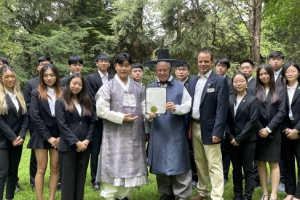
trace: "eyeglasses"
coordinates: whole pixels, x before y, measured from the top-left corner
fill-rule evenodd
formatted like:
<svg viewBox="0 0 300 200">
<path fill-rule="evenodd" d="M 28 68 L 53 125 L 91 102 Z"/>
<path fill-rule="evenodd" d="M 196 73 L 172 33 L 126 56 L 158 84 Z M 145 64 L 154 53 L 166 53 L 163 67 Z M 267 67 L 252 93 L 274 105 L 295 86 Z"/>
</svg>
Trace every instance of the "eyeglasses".
<svg viewBox="0 0 300 200">
<path fill-rule="evenodd" d="M 184 71 L 188 71 L 188 69 L 186 68 L 178 68 L 175 70 L 186 72 Z"/>
</svg>

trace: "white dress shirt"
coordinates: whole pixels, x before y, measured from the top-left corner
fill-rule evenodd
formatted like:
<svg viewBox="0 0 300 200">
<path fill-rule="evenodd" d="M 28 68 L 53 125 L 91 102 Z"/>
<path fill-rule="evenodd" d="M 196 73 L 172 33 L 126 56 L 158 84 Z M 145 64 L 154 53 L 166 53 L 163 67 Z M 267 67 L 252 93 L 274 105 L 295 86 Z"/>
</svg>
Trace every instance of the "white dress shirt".
<svg viewBox="0 0 300 200">
<path fill-rule="evenodd" d="M 55 108 L 56 94 L 54 89 L 53 88 L 47 87 L 48 102 L 52 116 L 55 117 Z"/>
<path fill-rule="evenodd" d="M 17 99 L 16 95 L 10 92 L 6 89 L 5 88 L 5 93 L 8 94 L 14 105 L 18 113 L 19 109 L 19 103 Z"/>
<path fill-rule="evenodd" d="M 296 90 L 298 84 L 298 80 L 295 85 L 291 87 L 290 88 L 287 84 L 287 91 L 289 100 L 288 104 L 289 102 L 289 111 L 288 115 L 290 119 L 290 120 L 294 120 L 292 111 L 291 106 L 294 94 Z"/>
<path fill-rule="evenodd" d="M 102 83 L 105 84 L 109 81 L 108 77 L 108 73 L 106 73 L 106 76 L 102 74 L 102 73 L 99 69 L 98 72 L 99 73 L 102 80 Z"/>
<path fill-rule="evenodd" d="M 196 85 L 195 90 L 193 106 L 192 113 L 192 118 L 195 119 L 200 119 L 200 113 L 199 111 L 201 99 L 203 91 L 203 89 L 208 79 L 212 72 L 212 70 L 209 70 L 206 74 L 201 77 L 200 74 L 198 74 L 199 78 Z"/>
<path fill-rule="evenodd" d="M 244 97 L 240 97 L 238 98 L 237 96 L 236 103 L 234 105 L 234 118 L 236 116 L 236 112 L 238 107 L 240 103 L 243 98 Z"/>
<path fill-rule="evenodd" d="M 280 74 L 281 74 L 282 69 L 281 67 L 278 71 L 274 72 L 274 76 L 275 80 L 275 82 Z"/>
<path fill-rule="evenodd" d="M 79 116 L 81 116 L 82 110 L 82 108 L 80 104 L 79 104 L 75 105 L 75 106 L 79 114 Z"/>
</svg>

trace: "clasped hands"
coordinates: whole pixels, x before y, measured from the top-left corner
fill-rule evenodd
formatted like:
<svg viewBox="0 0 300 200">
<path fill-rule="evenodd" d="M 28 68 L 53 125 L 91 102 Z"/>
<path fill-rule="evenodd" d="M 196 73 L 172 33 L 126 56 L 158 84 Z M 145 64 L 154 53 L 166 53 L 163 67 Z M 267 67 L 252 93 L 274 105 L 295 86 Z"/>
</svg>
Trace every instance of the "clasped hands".
<svg viewBox="0 0 300 200">
<path fill-rule="evenodd" d="M 12 145 L 15 146 L 19 146 L 23 144 L 24 142 L 23 137 L 22 139 L 19 135 L 15 140 L 12 141 Z"/>
<path fill-rule="evenodd" d="M 47 140 L 54 148 L 58 148 L 59 143 L 60 139 L 60 137 L 57 138 L 51 137 L 48 139 Z"/>
<path fill-rule="evenodd" d="M 291 129 L 287 128 L 283 130 L 283 133 L 285 133 L 288 139 L 293 140 L 295 140 L 299 138 L 299 131 L 295 129 Z"/>
<path fill-rule="evenodd" d="M 82 141 L 78 141 L 76 144 L 77 148 L 76 151 L 78 152 L 82 152 L 86 150 L 88 148 L 89 140 L 86 140 Z"/>
<path fill-rule="evenodd" d="M 266 128 L 264 128 L 260 130 L 258 134 L 260 137 L 265 138 L 269 135 L 269 133 Z"/>
</svg>

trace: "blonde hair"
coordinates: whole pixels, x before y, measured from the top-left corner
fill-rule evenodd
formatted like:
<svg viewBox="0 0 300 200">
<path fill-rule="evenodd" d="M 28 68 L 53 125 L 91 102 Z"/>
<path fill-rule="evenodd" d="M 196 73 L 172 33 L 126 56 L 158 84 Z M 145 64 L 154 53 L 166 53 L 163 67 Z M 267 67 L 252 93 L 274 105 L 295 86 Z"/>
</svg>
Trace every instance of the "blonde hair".
<svg viewBox="0 0 300 200">
<path fill-rule="evenodd" d="M 16 76 L 16 74 L 15 70 L 11 67 L 7 65 L 4 65 L 0 70 L 0 114 L 3 115 L 8 113 L 8 108 L 6 100 L 5 86 L 3 84 L 3 79 L 2 81 L 5 72 L 9 70 L 10 71 L 12 71 Z M 19 102 L 22 109 L 22 114 L 24 114 L 27 112 L 25 99 L 24 98 L 21 92 L 19 83 L 18 82 L 17 75 L 16 77 L 16 81 L 13 90 L 13 92 L 16 96 Z"/>
</svg>

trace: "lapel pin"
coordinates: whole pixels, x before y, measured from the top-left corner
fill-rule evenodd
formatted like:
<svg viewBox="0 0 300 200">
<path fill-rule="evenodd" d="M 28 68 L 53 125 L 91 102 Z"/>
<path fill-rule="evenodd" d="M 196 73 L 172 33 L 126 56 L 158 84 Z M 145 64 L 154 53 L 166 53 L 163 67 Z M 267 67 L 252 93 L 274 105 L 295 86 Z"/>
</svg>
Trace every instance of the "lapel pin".
<svg viewBox="0 0 300 200">
<path fill-rule="evenodd" d="M 245 102 L 245 100 L 242 101 Z"/>
</svg>

